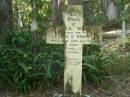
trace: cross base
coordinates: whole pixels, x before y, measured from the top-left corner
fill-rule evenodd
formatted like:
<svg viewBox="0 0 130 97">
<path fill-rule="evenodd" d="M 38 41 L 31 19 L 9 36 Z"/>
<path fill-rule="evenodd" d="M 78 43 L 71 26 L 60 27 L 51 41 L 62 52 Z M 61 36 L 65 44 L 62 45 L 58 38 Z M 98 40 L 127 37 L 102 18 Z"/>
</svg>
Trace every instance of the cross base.
<svg viewBox="0 0 130 97">
<path fill-rule="evenodd" d="M 73 96 L 69 96 L 62 94 L 54 94 L 53 97 L 75 97 Z M 83 95 L 80 97 L 91 97 L 88 95 Z"/>
</svg>

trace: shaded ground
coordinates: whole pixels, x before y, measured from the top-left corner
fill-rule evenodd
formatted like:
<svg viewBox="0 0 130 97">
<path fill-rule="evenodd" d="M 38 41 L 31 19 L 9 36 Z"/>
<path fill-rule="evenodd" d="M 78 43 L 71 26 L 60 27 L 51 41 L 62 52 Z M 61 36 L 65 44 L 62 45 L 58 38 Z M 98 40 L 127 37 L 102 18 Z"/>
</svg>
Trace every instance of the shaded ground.
<svg viewBox="0 0 130 97">
<path fill-rule="evenodd" d="M 91 86 L 85 91 L 88 91 L 88 94 L 92 96 L 90 97 L 130 97 L 130 77 L 128 77 L 124 75 L 122 77 L 120 76 L 116 76 L 112 78 L 112 80 L 104 82 L 101 86 L 102 87 L 96 88 L 92 88 L 91 90 Z"/>
<path fill-rule="evenodd" d="M 90 83 L 87 83 L 87 85 L 84 85 L 82 92 L 84 94 L 90 95 L 90 97 L 130 97 L 130 74 L 125 75 L 125 74 L 121 76 L 116 76 L 112 77 L 112 80 L 108 80 L 106 81 L 102 84 L 100 86 L 96 86 Z M 7 92 L 9 93 L 0 92 L 0 97 L 53 97 L 51 96 L 55 93 L 63 93 L 63 86 L 59 86 L 61 85 L 57 86 L 51 89 L 46 90 L 45 92 L 45 90 L 38 92 L 33 93 L 35 92 L 33 92 L 27 95 L 16 95 L 15 93 L 11 93 Z"/>
</svg>

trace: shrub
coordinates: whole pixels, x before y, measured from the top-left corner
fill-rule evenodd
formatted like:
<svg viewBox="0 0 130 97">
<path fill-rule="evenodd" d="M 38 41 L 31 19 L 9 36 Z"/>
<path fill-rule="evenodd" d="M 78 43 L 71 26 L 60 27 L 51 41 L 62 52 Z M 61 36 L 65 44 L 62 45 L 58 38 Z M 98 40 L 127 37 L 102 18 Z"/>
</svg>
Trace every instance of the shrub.
<svg viewBox="0 0 130 97">
<path fill-rule="evenodd" d="M 52 85 L 59 80 L 58 75 L 57 77 L 58 72 L 55 72 L 52 67 L 52 66 L 55 62 L 60 68 L 59 72 L 61 72 L 63 65 L 62 54 L 60 54 L 62 51 L 62 46 L 58 47 L 55 47 L 53 50 L 51 45 L 45 45 L 44 49 L 37 54 L 34 54 L 32 50 L 32 43 L 31 36 L 29 32 L 12 32 L 10 35 L 10 36 L 7 41 L 7 44 L 3 45 L 0 46 L 0 68 L 1 66 L 0 73 L 1 80 L 0 81 L 0 85 L 3 85 L 3 88 L 7 87 L 8 89 L 8 85 L 20 92 L 28 92 L 26 91 L 31 90 L 41 87 L 39 86 L 43 87 L 43 86 L 47 87 Z M 58 59 L 59 61 L 56 60 Z M 4 83 L 6 82 L 7 84 Z M 60 59 L 62 60 L 59 60 Z"/>
<path fill-rule="evenodd" d="M 107 71 L 106 66 L 108 64 L 107 57 L 103 56 L 105 55 L 101 53 L 100 50 L 100 46 L 98 45 L 88 45 L 87 48 L 86 55 L 84 55 L 83 60 L 83 81 L 86 83 L 87 80 L 91 82 L 93 82 L 97 84 L 98 85 L 103 82 L 107 77 L 108 79 L 108 75 L 109 75 Z"/>
</svg>

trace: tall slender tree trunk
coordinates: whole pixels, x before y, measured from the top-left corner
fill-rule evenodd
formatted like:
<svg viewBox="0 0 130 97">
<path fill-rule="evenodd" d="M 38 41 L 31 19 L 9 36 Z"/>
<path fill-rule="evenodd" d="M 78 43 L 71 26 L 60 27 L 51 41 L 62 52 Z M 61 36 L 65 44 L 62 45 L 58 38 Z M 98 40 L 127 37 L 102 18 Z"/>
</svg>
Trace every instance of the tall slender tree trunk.
<svg viewBox="0 0 130 97">
<path fill-rule="evenodd" d="M 69 4 L 76 5 L 82 4 L 82 1 L 84 0 L 68 0 Z"/>
<path fill-rule="evenodd" d="M 63 18 L 62 14 L 64 6 L 64 0 L 52 0 L 52 16 L 53 14 L 52 19 L 54 28 L 56 26 L 58 26 L 63 24 Z"/>
<path fill-rule="evenodd" d="M 8 28 L 11 30 L 12 30 L 13 24 L 13 19 L 12 21 L 13 17 L 13 13 L 12 0 L 7 0 L 7 4 L 8 8 L 7 6 L 8 13 L 7 11 L 8 15 L 8 22 L 7 20 L 8 24 Z"/>
<path fill-rule="evenodd" d="M 12 19 L 12 15 L 13 11 L 12 8 L 13 10 L 12 5 L 12 0 L 0 0 L 0 43 L 3 43 L 6 39 L 6 38 L 8 35 L 7 31 L 4 30 L 8 30 L 6 29 L 11 30 L 13 25 L 11 24 L 13 24 Z"/>
</svg>

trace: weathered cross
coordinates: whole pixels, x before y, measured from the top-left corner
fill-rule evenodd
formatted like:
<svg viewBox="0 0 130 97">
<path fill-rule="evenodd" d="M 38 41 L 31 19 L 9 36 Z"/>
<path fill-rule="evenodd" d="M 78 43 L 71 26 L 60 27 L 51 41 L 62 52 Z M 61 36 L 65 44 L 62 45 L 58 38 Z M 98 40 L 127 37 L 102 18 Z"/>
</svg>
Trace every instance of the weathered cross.
<svg viewBox="0 0 130 97">
<path fill-rule="evenodd" d="M 83 44 L 89 44 L 91 43 L 91 39 L 89 35 L 88 37 L 88 33 L 87 33 L 82 30 L 83 24 L 83 9 L 81 5 L 69 5 L 66 9 L 64 13 L 65 32 L 64 35 L 65 38 L 62 37 L 63 32 L 59 33 L 57 32 L 62 31 L 62 28 L 57 28 L 55 33 L 52 32 L 54 31 L 48 31 L 46 37 L 46 39 L 47 43 L 54 44 L 65 44 L 65 61 L 64 78 L 64 95 L 68 97 L 79 97 L 81 96 L 81 92 L 82 74 L 82 50 Z"/>
</svg>

